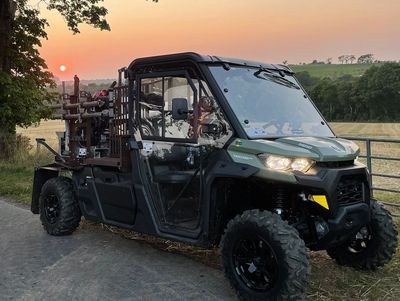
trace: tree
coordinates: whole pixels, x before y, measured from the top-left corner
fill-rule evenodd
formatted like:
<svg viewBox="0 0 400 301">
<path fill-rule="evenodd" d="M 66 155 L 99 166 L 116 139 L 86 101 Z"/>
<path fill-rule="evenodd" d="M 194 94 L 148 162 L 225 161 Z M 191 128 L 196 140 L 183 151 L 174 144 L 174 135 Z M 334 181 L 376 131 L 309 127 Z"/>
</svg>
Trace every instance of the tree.
<svg viewBox="0 0 400 301">
<path fill-rule="evenodd" d="M 332 64 L 332 60 L 333 60 L 331 57 L 326 59 L 326 64 Z"/>
<path fill-rule="evenodd" d="M 353 64 L 353 63 L 356 59 L 357 58 L 353 55 L 349 55 L 348 58 L 351 64 Z"/>
<path fill-rule="evenodd" d="M 287 65 L 288 64 L 288 60 L 284 60 L 282 63 L 285 65 Z"/>
<path fill-rule="evenodd" d="M 45 29 L 48 25 L 47 20 L 38 17 L 39 11 L 29 6 L 27 0 L 2 0 L 1 4 L 0 19 L 0 31 L 5 38 L 1 38 L 0 51 L 0 137 L 15 135 L 15 125 L 27 126 L 40 121 L 40 119 L 48 117 L 51 112 L 42 104 L 54 101 L 56 94 L 49 92 L 47 88 L 55 85 L 52 74 L 47 69 L 45 61 L 41 58 L 38 50 L 41 46 L 40 39 L 46 39 L 47 35 Z M 51 0 L 47 2 L 47 9 L 56 9 L 63 15 L 70 30 L 75 33 L 79 32 L 78 25 L 83 22 L 104 30 L 109 30 L 110 28 L 104 17 L 107 13 L 106 8 L 96 5 L 102 0 L 87 0 L 83 1 L 71 0 Z"/>
<path fill-rule="evenodd" d="M 54 101 L 58 96 L 48 91 L 48 87 L 54 86 L 53 76 L 47 69 L 45 61 L 41 58 L 38 50 L 41 46 L 40 39 L 47 39 L 46 28 L 48 24 L 47 20 L 39 17 L 39 10 L 28 5 L 28 0 L 0 0 L 0 31 L 1 35 L 0 42 L 0 137 L 15 135 L 15 126 L 28 126 L 50 116 L 50 112 L 43 104 Z M 57 10 L 64 18 L 68 27 L 74 34 L 79 33 L 79 25 L 85 23 L 101 30 L 111 30 L 105 18 L 108 9 L 98 4 L 104 0 L 48 0 L 38 2 L 44 4 L 48 10 Z"/>
<path fill-rule="evenodd" d="M 354 77 L 350 75 L 344 75 L 336 79 L 327 78 L 321 79 L 312 77 L 306 72 L 300 72 L 295 75 L 315 102 L 322 113 L 331 121 L 375 121 L 396 122 L 400 122 L 400 63 L 386 63 L 380 66 L 373 66 L 366 71 L 361 77 Z"/>
<path fill-rule="evenodd" d="M 325 62 L 316 60 L 315 58 L 311 63 L 312 64 L 325 64 Z"/>
<path fill-rule="evenodd" d="M 358 59 L 357 62 L 360 64 L 372 64 L 374 60 L 374 55 L 372 54 L 363 54 L 365 55 L 361 55 Z"/>
<path fill-rule="evenodd" d="M 345 61 L 345 57 L 347 56 L 344 55 L 342 55 L 338 57 L 338 60 L 342 65 Z"/>
<path fill-rule="evenodd" d="M 367 114 L 367 119 L 373 121 L 399 121 L 400 119 L 400 70 L 400 64 L 394 63 L 386 63 L 381 66 L 374 66 L 368 69 L 360 79 L 357 84 L 357 89 L 359 94 L 366 104 Z"/>
</svg>

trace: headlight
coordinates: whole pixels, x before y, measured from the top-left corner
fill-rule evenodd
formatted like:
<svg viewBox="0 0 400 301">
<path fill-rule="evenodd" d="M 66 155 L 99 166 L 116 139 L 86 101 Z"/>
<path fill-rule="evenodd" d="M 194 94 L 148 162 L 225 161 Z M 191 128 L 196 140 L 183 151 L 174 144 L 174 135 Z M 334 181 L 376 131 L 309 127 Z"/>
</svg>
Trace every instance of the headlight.
<svg viewBox="0 0 400 301">
<path fill-rule="evenodd" d="M 315 162 L 312 160 L 305 158 L 292 158 L 274 155 L 262 154 L 258 156 L 263 162 L 266 167 L 274 170 L 285 171 L 295 171 L 293 170 L 304 172 L 308 171 L 312 166 Z"/>
</svg>

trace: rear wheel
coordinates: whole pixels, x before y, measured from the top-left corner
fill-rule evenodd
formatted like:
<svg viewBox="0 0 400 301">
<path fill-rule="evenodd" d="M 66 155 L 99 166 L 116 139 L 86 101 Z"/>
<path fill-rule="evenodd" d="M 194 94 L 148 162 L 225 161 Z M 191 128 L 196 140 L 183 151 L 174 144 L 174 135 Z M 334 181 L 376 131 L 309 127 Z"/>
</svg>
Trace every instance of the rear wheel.
<svg viewBox="0 0 400 301">
<path fill-rule="evenodd" d="M 299 236 L 296 230 L 276 214 L 267 211 L 249 210 L 229 222 L 222 241 L 222 255 L 225 274 L 241 300 L 261 301 L 268 300 L 301 300 L 307 286 L 310 269 L 309 261 L 304 242 Z"/>
<path fill-rule="evenodd" d="M 71 234 L 79 225 L 81 217 L 81 214 L 78 203 L 74 196 L 72 182 L 69 178 L 63 177 L 56 177 L 51 179 L 50 179 L 43 185 L 39 200 L 40 219 L 44 228 L 49 234 L 57 236 Z"/>
<path fill-rule="evenodd" d="M 339 246 L 327 250 L 328 253 L 338 264 L 351 267 L 362 270 L 374 270 L 390 261 L 396 251 L 397 245 L 397 236 L 398 232 L 390 214 L 383 206 L 372 199 L 371 210 L 371 222 L 359 231 L 354 238 Z"/>
</svg>

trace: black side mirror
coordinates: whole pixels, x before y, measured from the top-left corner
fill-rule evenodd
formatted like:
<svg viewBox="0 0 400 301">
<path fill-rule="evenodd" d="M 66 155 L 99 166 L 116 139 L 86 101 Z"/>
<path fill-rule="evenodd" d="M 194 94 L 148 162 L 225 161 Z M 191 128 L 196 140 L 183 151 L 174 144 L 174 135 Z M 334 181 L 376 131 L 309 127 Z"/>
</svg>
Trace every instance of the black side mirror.
<svg viewBox="0 0 400 301">
<path fill-rule="evenodd" d="M 186 98 L 173 98 L 172 101 L 172 118 L 176 120 L 186 120 L 188 117 L 188 102 Z"/>
</svg>

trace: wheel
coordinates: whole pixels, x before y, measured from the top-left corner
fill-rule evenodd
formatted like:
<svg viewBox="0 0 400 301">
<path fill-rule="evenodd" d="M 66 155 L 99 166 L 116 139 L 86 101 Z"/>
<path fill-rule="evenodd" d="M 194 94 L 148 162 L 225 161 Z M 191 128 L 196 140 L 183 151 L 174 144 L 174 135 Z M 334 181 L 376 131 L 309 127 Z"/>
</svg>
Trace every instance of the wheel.
<svg viewBox="0 0 400 301">
<path fill-rule="evenodd" d="M 371 210 L 371 222 L 360 230 L 353 239 L 339 246 L 327 250 L 329 256 L 336 260 L 339 265 L 349 266 L 361 270 L 374 270 L 389 262 L 395 253 L 397 246 L 397 236 L 398 232 L 390 214 L 381 204 L 373 200 L 372 199 Z"/>
<path fill-rule="evenodd" d="M 231 220 L 228 224 L 222 240 L 222 257 L 225 274 L 241 300 L 261 301 L 270 300 L 301 300 L 307 287 L 310 270 L 310 265 L 304 242 L 299 236 L 297 230 L 281 219 L 279 215 L 267 211 L 249 210 Z"/>
<path fill-rule="evenodd" d="M 39 211 L 42 224 L 48 234 L 58 236 L 71 234 L 79 225 L 81 217 L 80 209 L 77 201 L 74 196 L 72 182 L 69 178 L 63 177 L 56 177 L 50 179 L 43 185 L 39 199 Z"/>
</svg>

